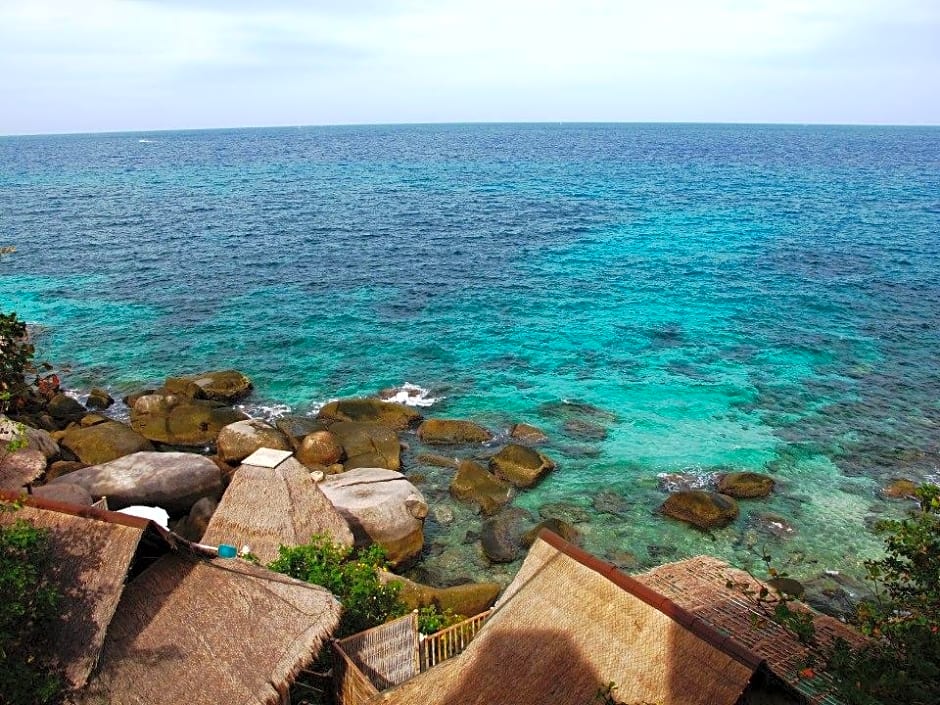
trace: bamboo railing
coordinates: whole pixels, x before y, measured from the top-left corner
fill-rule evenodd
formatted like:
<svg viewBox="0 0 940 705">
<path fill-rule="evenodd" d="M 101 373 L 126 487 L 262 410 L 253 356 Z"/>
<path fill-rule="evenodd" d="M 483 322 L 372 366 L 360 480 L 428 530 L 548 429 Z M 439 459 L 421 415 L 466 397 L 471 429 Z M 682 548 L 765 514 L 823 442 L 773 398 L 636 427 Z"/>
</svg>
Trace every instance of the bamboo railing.
<svg viewBox="0 0 940 705">
<path fill-rule="evenodd" d="M 487 611 L 430 635 L 420 635 L 419 642 L 420 672 L 423 672 L 432 667 L 461 653 L 476 635 L 491 612 Z"/>
</svg>

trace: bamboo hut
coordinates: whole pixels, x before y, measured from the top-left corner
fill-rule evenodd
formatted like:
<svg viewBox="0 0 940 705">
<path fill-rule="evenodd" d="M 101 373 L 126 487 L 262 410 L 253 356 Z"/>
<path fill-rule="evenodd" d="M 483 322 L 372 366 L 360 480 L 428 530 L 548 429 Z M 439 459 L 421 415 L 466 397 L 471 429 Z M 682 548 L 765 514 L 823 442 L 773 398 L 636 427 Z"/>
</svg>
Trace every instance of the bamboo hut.
<svg viewBox="0 0 940 705">
<path fill-rule="evenodd" d="M 173 554 L 164 556 L 126 587 L 106 638 L 99 669 L 86 690 L 81 705 L 218 705 L 274 705 L 287 702 L 289 688 L 300 669 L 311 661 L 339 623 L 341 605 L 328 591 L 238 560 L 215 559 L 206 561 Z"/>
<path fill-rule="evenodd" d="M 668 705 L 731 705 L 739 701 L 761 664 L 761 659 L 648 587 L 545 531 L 533 545 L 524 564 L 482 628 L 463 653 L 376 697 L 375 703 L 471 704 L 510 703 L 521 705 L 548 703 L 580 705 L 591 702 L 600 687 L 611 682 L 616 684 L 615 698 L 623 702 L 653 702 Z"/>
<path fill-rule="evenodd" d="M 170 536 L 148 520 L 91 508 L 0 492 L 0 501 L 16 501 L 24 504 L 19 510 L 0 512 L 0 525 L 22 519 L 49 531 L 53 560 L 49 568 L 51 584 L 61 596 L 61 617 L 53 626 L 49 638 L 49 648 L 70 689 L 80 689 L 85 685 L 94 666 L 98 662 L 108 629 L 117 608 L 128 575 L 145 563 L 146 556 L 170 551 Z"/>
<path fill-rule="evenodd" d="M 264 565 L 277 558 L 279 547 L 306 544 L 314 534 L 327 534 L 336 543 L 353 546 L 353 536 L 346 521 L 321 491 L 307 469 L 294 458 L 289 458 L 273 469 L 243 464 L 237 469 L 214 514 L 202 539 L 203 543 L 214 545 L 229 544 L 240 548 L 247 545 Z"/>
</svg>

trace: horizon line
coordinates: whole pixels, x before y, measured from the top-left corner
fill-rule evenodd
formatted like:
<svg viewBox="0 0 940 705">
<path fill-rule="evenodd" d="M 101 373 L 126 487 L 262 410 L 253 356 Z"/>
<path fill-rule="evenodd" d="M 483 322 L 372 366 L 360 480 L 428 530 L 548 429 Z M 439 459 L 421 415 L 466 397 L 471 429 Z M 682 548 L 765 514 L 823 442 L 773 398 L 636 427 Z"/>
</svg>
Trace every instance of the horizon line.
<svg viewBox="0 0 940 705">
<path fill-rule="evenodd" d="M 233 125 L 229 126 L 114 129 L 83 131 L 23 132 L 0 133 L 0 138 L 23 137 L 110 135 L 167 133 L 174 132 L 201 132 L 235 130 L 290 129 L 310 129 L 359 127 L 409 127 L 494 125 L 537 126 L 557 125 L 562 126 L 595 125 L 669 125 L 795 127 L 930 128 L 940 127 L 940 123 L 891 123 L 869 122 L 865 123 L 788 121 L 780 122 L 746 121 L 635 120 L 616 121 L 602 120 L 543 120 L 529 121 L 495 120 L 476 120 L 478 121 L 369 122 L 287 124 Z"/>
</svg>

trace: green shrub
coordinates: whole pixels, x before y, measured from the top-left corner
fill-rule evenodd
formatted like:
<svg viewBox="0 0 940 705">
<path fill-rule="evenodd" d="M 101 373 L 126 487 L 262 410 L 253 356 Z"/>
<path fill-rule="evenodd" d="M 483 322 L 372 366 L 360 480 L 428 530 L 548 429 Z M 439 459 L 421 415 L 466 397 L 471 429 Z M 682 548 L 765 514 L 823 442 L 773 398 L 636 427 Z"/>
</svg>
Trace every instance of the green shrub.
<svg viewBox="0 0 940 705">
<path fill-rule="evenodd" d="M 454 613 L 452 610 L 448 609 L 441 611 L 437 605 L 428 605 L 419 609 L 418 614 L 418 619 L 419 631 L 423 634 L 432 634 L 453 625 L 465 620 L 466 617 Z"/>
<path fill-rule="evenodd" d="M 838 677 L 841 699 L 853 705 L 897 704 L 902 705 L 935 705 L 940 702 L 940 487 L 926 484 L 917 490 L 920 507 L 914 516 L 904 520 L 880 522 L 875 529 L 885 536 L 886 555 L 882 559 L 866 561 L 868 576 L 878 587 L 878 600 L 862 604 L 859 610 L 860 627 L 872 640 L 868 646 L 853 652 L 844 642 L 838 645 L 829 664 Z"/>
<path fill-rule="evenodd" d="M 23 396 L 27 387 L 25 375 L 31 368 L 32 361 L 35 350 L 29 341 L 26 323 L 18 320 L 16 312 L 8 314 L 0 312 L 0 413 L 5 412 L 15 401 Z"/>
<path fill-rule="evenodd" d="M 49 646 L 45 638 L 49 631 L 49 626 L 57 617 L 58 593 L 49 582 L 51 563 L 50 539 L 48 532 L 37 528 L 25 520 L 19 519 L 0 527 L 0 648 L 0 703 L 12 705 L 36 705 L 56 702 L 61 694 L 62 680 L 50 667 L 48 662 Z M 16 508 L 0 503 L 0 511 L 11 511 Z"/>
<path fill-rule="evenodd" d="M 292 547 L 281 547 L 279 557 L 267 566 L 270 569 L 313 584 L 321 585 L 337 596 L 343 605 L 343 616 L 336 636 L 340 638 L 381 624 L 391 619 L 405 614 L 408 610 L 399 599 L 400 585 L 396 583 L 385 585 L 380 580 L 380 570 L 385 567 L 385 553 L 378 545 L 356 552 L 351 548 L 333 543 L 328 536 L 315 535 L 307 545 Z"/>
</svg>

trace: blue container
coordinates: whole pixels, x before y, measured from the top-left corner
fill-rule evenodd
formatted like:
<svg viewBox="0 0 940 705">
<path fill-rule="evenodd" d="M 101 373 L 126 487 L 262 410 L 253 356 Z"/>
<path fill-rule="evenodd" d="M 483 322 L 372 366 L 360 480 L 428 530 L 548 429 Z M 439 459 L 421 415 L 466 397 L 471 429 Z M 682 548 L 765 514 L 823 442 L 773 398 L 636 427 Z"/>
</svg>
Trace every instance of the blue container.
<svg viewBox="0 0 940 705">
<path fill-rule="evenodd" d="M 237 550 L 234 546 L 226 544 L 221 544 L 218 548 L 218 556 L 221 558 L 235 558 L 237 555 Z"/>
</svg>

